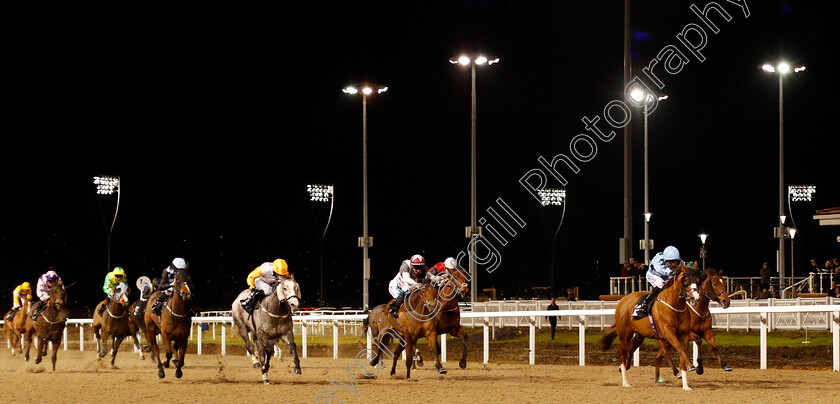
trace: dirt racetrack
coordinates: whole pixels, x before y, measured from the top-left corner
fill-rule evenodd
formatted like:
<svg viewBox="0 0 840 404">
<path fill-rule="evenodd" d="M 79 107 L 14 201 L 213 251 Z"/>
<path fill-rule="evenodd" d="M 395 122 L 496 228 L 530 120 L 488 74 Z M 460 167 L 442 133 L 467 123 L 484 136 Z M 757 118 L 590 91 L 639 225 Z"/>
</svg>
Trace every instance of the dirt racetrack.
<svg viewBox="0 0 840 404">
<path fill-rule="evenodd" d="M 460 370 L 454 362 L 447 362 L 448 375 L 437 375 L 430 361 L 413 373 L 410 380 L 404 380 L 405 368 L 402 361 L 397 365 L 397 377 L 389 377 L 387 368 L 371 379 L 364 379 L 356 369 L 352 358 L 301 358 L 302 375 L 291 374 L 291 362 L 284 352 L 285 360 L 273 360 L 270 374 L 272 385 L 261 385 L 259 373 L 244 355 L 187 354 L 183 379 L 174 378 L 174 368 L 167 369 L 166 379 L 158 379 L 155 368 L 150 360 L 142 361 L 128 352 L 120 352 L 113 370 L 107 362 L 96 361 L 94 352 L 59 351 L 56 372 L 51 371 L 49 365 L 26 362 L 4 350 L 0 355 L 0 389 L 8 394 L 25 387 L 26 392 L 11 393 L 21 401 L 41 403 L 90 403 L 98 400 L 134 402 L 177 403 L 233 403 L 272 402 L 295 403 L 329 402 L 382 403 L 461 403 L 478 402 L 517 403 L 538 401 L 573 403 L 652 403 L 686 399 L 698 402 L 777 402 L 836 403 L 840 392 L 840 374 L 830 370 L 738 369 L 728 373 L 715 366 L 709 366 L 704 375 L 689 374 L 689 383 L 694 391 L 682 392 L 680 381 L 665 372 L 666 383 L 654 383 L 652 366 L 631 369 L 627 376 L 633 388 L 623 388 L 616 366 L 522 365 L 469 362 L 466 370 Z M 350 369 L 357 383 L 355 389 L 345 369 Z"/>
</svg>

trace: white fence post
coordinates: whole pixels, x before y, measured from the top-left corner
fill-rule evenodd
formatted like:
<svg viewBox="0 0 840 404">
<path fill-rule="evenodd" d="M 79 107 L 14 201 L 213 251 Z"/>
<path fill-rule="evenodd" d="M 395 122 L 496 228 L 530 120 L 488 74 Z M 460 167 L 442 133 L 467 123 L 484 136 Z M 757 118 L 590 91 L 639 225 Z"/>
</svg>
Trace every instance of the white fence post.
<svg viewBox="0 0 840 404">
<path fill-rule="evenodd" d="M 761 329 L 760 334 L 760 369 L 767 369 L 767 345 L 768 313 L 761 313 L 760 316 Z"/>
<path fill-rule="evenodd" d="M 441 357 L 441 362 L 444 363 L 446 362 L 446 342 L 447 334 L 445 333 L 440 335 L 440 339 Z"/>
<path fill-rule="evenodd" d="M 832 336 L 833 344 L 833 370 L 836 372 L 840 372 L 840 311 L 831 313 L 832 321 L 833 338 Z"/>
<path fill-rule="evenodd" d="M 529 364 L 534 366 L 535 362 L 535 317 L 530 317 L 529 332 Z"/>
<path fill-rule="evenodd" d="M 333 320 L 333 328 L 332 326 L 333 334 L 333 359 L 338 359 L 338 322 L 337 320 Z"/>
<path fill-rule="evenodd" d="M 372 359 L 372 333 L 370 327 L 368 327 L 367 330 L 367 356 L 368 360 Z"/>
<path fill-rule="evenodd" d="M 226 327 L 224 323 L 222 323 L 221 326 L 221 355 L 226 355 Z"/>
<path fill-rule="evenodd" d="M 489 318 L 484 316 L 483 337 L 483 363 L 487 365 L 489 358 L 489 332 L 488 328 Z"/>
<path fill-rule="evenodd" d="M 65 326 L 63 330 L 63 342 L 64 350 L 67 351 L 68 349 L 68 343 L 67 339 L 68 335 L 68 331 L 66 325 Z"/>
<path fill-rule="evenodd" d="M 80 323 L 79 326 L 79 339 L 80 351 L 84 351 L 84 325 Z"/>
<path fill-rule="evenodd" d="M 579 318 L 579 366 L 585 366 L 585 341 L 586 317 L 582 315 Z"/>
<path fill-rule="evenodd" d="M 197 342 L 197 355 L 201 355 L 202 353 L 202 339 L 203 331 L 201 325 L 201 323 L 198 323 L 196 328 Z M 191 329 L 192 331 L 192 326 Z"/>
<path fill-rule="evenodd" d="M 301 328 L 302 332 L 301 331 L 302 338 L 301 336 L 302 346 L 302 355 L 303 359 L 308 357 L 307 341 L 307 329 L 306 322 L 302 320 L 301 324 Z"/>
</svg>

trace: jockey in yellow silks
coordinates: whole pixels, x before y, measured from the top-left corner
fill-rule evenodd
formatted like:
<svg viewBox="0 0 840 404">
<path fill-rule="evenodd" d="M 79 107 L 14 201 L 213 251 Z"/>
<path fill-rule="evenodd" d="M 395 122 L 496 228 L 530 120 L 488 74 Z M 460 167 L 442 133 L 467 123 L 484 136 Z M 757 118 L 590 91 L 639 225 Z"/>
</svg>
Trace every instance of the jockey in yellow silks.
<svg viewBox="0 0 840 404">
<path fill-rule="evenodd" d="M 261 297 L 265 296 L 271 293 L 272 289 L 279 279 L 279 277 L 289 277 L 290 275 L 286 261 L 282 259 L 277 259 L 272 262 L 265 262 L 258 267 L 251 271 L 247 277 L 246 281 L 250 289 L 250 293 L 245 299 L 241 300 L 242 307 L 251 315 L 255 306 Z"/>
<path fill-rule="evenodd" d="M 103 300 L 102 306 L 98 309 L 98 314 L 101 316 L 106 307 L 109 303 L 117 287 L 121 283 L 126 283 L 127 281 L 126 273 L 122 267 L 116 267 L 104 277 L 103 290 L 107 297 Z"/>
<path fill-rule="evenodd" d="M 18 286 L 14 289 L 12 298 L 13 302 L 13 306 L 8 317 L 7 316 L 7 321 L 12 321 L 13 317 L 22 306 L 24 301 L 32 301 L 32 293 L 30 284 L 28 282 L 24 282 Z"/>
</svg>

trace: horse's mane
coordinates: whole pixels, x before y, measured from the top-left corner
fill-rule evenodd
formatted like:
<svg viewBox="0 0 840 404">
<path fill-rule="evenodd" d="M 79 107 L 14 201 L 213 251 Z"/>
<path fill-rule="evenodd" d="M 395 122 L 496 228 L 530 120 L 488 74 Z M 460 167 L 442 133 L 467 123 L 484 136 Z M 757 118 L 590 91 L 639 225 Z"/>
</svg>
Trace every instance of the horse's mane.
<svg viewBox="0 0 840 404">
<path fill-rule="evenodd" d="M 705 271 L 706 273 L 709 277 L 718 276 L 718 273 L 716 269 L 712 268 L 707 268 Z"/>
</svg>

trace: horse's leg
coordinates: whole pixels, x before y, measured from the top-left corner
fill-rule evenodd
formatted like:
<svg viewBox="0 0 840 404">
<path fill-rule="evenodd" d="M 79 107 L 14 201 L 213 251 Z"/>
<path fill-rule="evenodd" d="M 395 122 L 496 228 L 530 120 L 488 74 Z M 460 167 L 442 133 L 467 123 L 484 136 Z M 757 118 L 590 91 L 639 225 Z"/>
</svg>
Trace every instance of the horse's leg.
<svg viewBox="0 0 840 404">
<path fill-rule="evenodd" d="M 161 338 L 161 345 L 166 348 L 165 354 L 166 360 L 163 364 L 163 367 L 168 368 L 170 367 L 170 363 L 173 355 L 172 350 L 172 341 L 169 335 L 168 335 L 161 330 L 160 334 Z"/>
<path fill-rule="evenodd" d="M 463 343 L 463 347 L 462 356 L 459 362 L 459 366 L 461 369 L 465 369 L 467 365 L 468 346 L 467 341 L 468 343 L 468 334 L 458 325 L 458 332 L 460 335 L 452 333 L 453 336 L 461 336 Z"/>
<path fill-rule="evenodd" d="M 268 377 L 268 372 L 270 368 L 270 360 L 273 355 L 274 351 L 274 343 L 269 340 L 262 340 L 261 338 L 260 343 L 262 346 L 260 354 L 263 364 L 261 368 L 261 373 L 263 384 L 267 385 L 270 384 Z"/>
<path fill-rule="evenodd" d="M 152 350 L 151 356 L 155 359 L 158 370 L 158 378 L 164 378 L 165 374 L 162 363 L 160 359 L 160 349 L 157 342 L 156 337 L 156 324 L 152 323 L 146 323 L 146 334 L 147 340 Z"/>
<path fill-rule="evenodd" d="M 375 333 L 373 327 L 370 328 L 371 333 L 374 337 L 372 339 L 372 346 L 371 351 L 372 349 L 373 354 L 369 363 L 371 367 L 376 367 L 380 360 L 381 349 L 380 348 L 380 343 L 387 343 L 383 341 L 387 336 L 380 337 L 378 334 L 378 329 Z"/>
<path fill-rule="evenodd" d="M 406 345 L 405 349 L 406 355 L 406 380 L 410 379 L 410 374 L 414 360 L 413 355 L 415 347 L 415 339 L 412 337 L 408 337 L 406 340 Z"/>
<path fill-rule="evenodd" d="M 301 373 L 300 363 L 296 347 L 296 343 L 294 341 L 294 336 L 293 332 L 289 331 L 281 337 L 281 340 L 286 343 L 289 347 L 289 351 L 292 356 L 293 362 L 295 366 L 293 371 L 295 375 L 296 374 L 300 375 Z M 291 325 L 289 329 L 291 330 Z"/>
<path fill-rule="evenodd" d="M 46 348 L 48 344 L 48 341 L 44 341 L 41 336 L 36 335 L 35 338 L 36 357 L 34 363 L 39 365 L 43 358 L 46 354 Z"/>
<path fill-rule="evenodd" d="M 396 365 L 400 357 L 400 355 L 405 348 L 406 350 L 406 345 L 398 343 L 394 352 L 393 362 L 392 364 L 392 368 L 390 372 L 390 375 L 395 375 L 395 371 Z"/>
<path fill-rule="evenodd" d="M 31 332 L 27 331 L 25 331 L 23 335 L 24 340 L 25 342 L 24 357 L 24 361 L 28 361 L 30 357 L 30 350 L 32 343 L 32 337 Z"/>
<path fill-rule="evenodd" d="M 707 342 L 718 361 L 723 370 L 728 371 L 732 371 L 732 368 L 728 366 L 721 356 L 718 346 L 716 344 L 713 330 L 709 326 L 705 331 L 703 337 Z"/>
<path fill-rule="evenodd" d="M 176 366 L 176 370 L 175 374 L 176 378 L 181 378 L 183 375 L 182 368 L 184 365 L 184 361 L 186 352 L 187 344 L 187 340 L 188 339 L 184 338 L 176 342 L 177 355 L 178 359 Z"/>
<path fill-rule="evenodd" d="M 666 328 L 661 331 L 661 334 L 670 345 L 678 351 L 680 358 L 680 368 L 683 384 L 683 391 L 693 390 L 688 386 L 687 377 L 687 367 L 691 362 L 687 354 L 685 347 L 688 346 L 689 338 L 688 340 L 689 334 L 685 334 L 682 338 L 678 338 L 674 331 L 666 327 Z"/>
<path fill-rule="evenodd" d="M 132 338 L 134 347 L 139 353 L 140 358 L 141 360 L 145 360 L 145 355 L 144 357 L 142 342 L 141 344 L 140 330 L 138 329 L 132 334 Z"/>
<path fill-rule="evenodd" d="M 118 352 L 120 346 L 124 339 L 125 338 L 121 336 L 119 337 L 115 337 L 113 341 L 113 345 L 111 353 L 111 366 L 113 367 L 115 363 L 115 358 Z"/>
<path fill-rule="evenodd" d="M 57 353 L 61 344 L 62 338 L 62 333 L 58 331 L 56 340 L 53 343 L 52 351 L 51 356 L 52 370 L 55 371 L 55 367 L 57 359 Z"/>
<path fill-rule="evenodd" d="M 702 360 L 702 336 L 695 334 L 693 334 L 693 340 L 697 345 L 698 354 L 697 363 L 695 370 L 698 375 L 703 375 L 704 371 Z"/>
<path fill-rule="evenodd" d="M 440 358 L 440 351 L 439 346 L 437 342 L 437 334 L 435 330 L 433 330 L 426 336 L 429 342 L 430 351 L 435 357 L 435 366 L 439 373 L 440 374 L 446 374 L 447 372 L 443 367 Z"/>
</svg>

